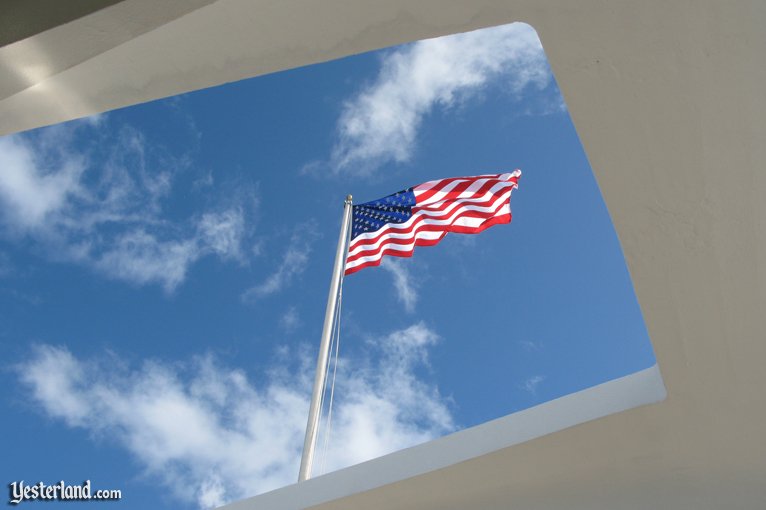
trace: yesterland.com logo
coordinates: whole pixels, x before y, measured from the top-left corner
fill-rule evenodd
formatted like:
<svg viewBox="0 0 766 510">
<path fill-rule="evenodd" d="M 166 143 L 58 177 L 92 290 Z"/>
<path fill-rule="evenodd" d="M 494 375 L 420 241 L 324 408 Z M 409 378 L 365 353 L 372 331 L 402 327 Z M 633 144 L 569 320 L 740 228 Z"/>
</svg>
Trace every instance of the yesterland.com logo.
<svg viewBox="0 0 766 510">
<path fill-rule="evenodd" d="M 90 500 L 117 500 L 121 499 L 121 491 L 116 489 L 108 490 L 98 490 L 92 493 L 90 480 L 86 480 L 82 485 L 67 485 L 63 480 L 56 484 L 50 485 L 40 482 L 32 485 L 26 484 L 22 481 L 9 483 L 9 504 L 16 505 L 26 500 L 57 500 L 64 501 L 71 500 L 75 501 Z"/>
</svg>

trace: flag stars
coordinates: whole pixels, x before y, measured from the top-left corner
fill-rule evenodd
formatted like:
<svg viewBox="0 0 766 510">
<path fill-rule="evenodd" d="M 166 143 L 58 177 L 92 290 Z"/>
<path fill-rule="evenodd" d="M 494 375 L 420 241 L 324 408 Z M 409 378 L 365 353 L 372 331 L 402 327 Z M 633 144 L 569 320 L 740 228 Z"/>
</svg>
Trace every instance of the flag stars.
<svg viewBox="0 0 766 510">
<path fill-rule="evenodd" d="M 415 240 L 419 232 L 423 232 L 424 223 L 415 221 L 407 232 L 397 228 L 398 235 L 392 237 L 391 232 L 380 230 L 388 224 L 403 223 L 422 216 L 429 210 L 429 218 L 436 214 L 443 214 L 439 217 L 451 222 L 440 226 L 438 231 L 428 230 L 442 236 L 448 232 L 478 233 L 491 225 L 510 222 L 510 191 L 516 188 L 516 181 L 503 181 L 503 185 L 494 190 L 487 196 L 483 194 L 470 197 L 463 195 L 452 194 L 439 203 L 421 203 L 419 207 L 412 188 L 355 207 L 354 220 L 360 220 L 359 227 L 354 234 L 349 249 L 345 273 L 350 274 L 368 266 L 377 265 L 383 256 L 389 254 L 386 250 L 394 238 L 398 241 L 405 235 L 411 240 Z M 479 215 L 467 206 L 477 203 L 493 203 L 501 194 L 505 195 L 500 208 Z M 376 239 L 375 245 L 371 247 L 364 244 L 357 244 L 353 239 L 360 234 L 371 231 L 377 232 L 371 236 Z M 429 182 L 429 189 L 436 193 L 444 190 L 454 179 Z M 407 256 L 413 252 L 416 243 L 411 243 L 408 251 L 397 250 L 395 256 Z M 468 229 L 463 223 L 456 230 L 457 219 L 468 218 L 473 222 Z M 444 213 L 442 205 L 456 203 L 456 210 Z M 486 181 L 486 175 L 461 179 L 475 182 Z"/>
<path fill-rule="evenodd" d="M 415 203 L 414 194 L 410 190 L 399 191 L 399 192 L 377 200 L 353 206 L 352 239 L 363 233 L 379 230 L 383 226 L 390 223 L 404 223 L 412 216 L 412 207 Z"/>
</svg>

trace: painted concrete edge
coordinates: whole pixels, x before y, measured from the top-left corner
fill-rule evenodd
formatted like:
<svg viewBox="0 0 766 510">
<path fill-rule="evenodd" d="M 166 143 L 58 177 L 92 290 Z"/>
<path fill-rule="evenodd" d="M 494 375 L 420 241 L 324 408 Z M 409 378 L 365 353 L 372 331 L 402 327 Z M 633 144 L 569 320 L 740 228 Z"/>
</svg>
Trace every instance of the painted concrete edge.
<svg viewBox="0 0 766 510">
<path fill-rule="evenodd" d="M 301 509 L 366 491 L 446 467 L 609 415 L 637 407 L 663 401 L 667 393 L 657 364 L 651 367 L 544 403 L 426 443 L 402 450 L 299 483 L 223 506 L 220 510 L 240 510 L 266 508 L 277 510 Z"/>
</svg>

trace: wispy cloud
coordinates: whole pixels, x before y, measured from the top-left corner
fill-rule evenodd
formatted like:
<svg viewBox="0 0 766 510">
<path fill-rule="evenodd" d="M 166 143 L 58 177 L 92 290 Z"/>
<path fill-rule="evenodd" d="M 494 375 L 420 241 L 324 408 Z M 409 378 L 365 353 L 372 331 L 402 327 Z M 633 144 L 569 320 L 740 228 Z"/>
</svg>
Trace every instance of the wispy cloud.
<svg viewBox="0 0 766 510">
<path fill-rule="evenodd" d="M 99 255 L 93 262 L 96 267 L 108 276 L 141 285 L 149 283 L 160 283 L 167 291 L 171 291 L 184 280 L 188 268 L 201 254 L 194 239 L 179 241 L 162 241 L 142 230 L 135 230 L 119 236 L 112 245 Z"/>
<path fill-rule="evenodd" d="M 14 136 L 0 138 L 0 198 L 2 202 L 4 215 L 20 229 L 31 229 L 40 227 L 47 219 L 63 210 L 68 204 L 69 198 L 81 193 L 80 179 L 85 169 L 83 158 L 67 154 L 61 155 L 54 171 L 38 167 L 38 156 L 33 148 L 21 138 Z"/>
<path fill-rule="evenodd" d="M 403 305 L 406 311 L 410 313 L 415 310 L 415 306 L 418 300 L 418 287 L 416 282 L 407 265 L 410 261 L 406 261 L 389 257 L 383 259 L 380 266 L 392 275 L 394 287 L 396 292 L 397 298 Z"/>
<path fill-rule="evenodd" d="M 255 199 L 243 195 L 228 203 L 226 207 L 206 211 L 182 220 L 169 221 L 163 211 L 164 202 L 172 192 L 176 175 L 188 166 L 186 159 L 169 155 L 148 144 L 141 132 L 126 126 L 112 130 L 103 127 L 104 116 L 41 130 L 35 133 L 0 137 L 0 234 L 11 240 L 30 239 L 52 259 L 78 263 L 92 267 L 106 276 L 140 285 L 159 284 L 168 292 L 174 290 L 184 279 L 190 266 L 205 255 L 216 255 L 222 259 L 243 262 L 246 257 L 241 246 L 248 234 L 247 223 L 249 209 L 242 204 Z M 82 141 L 96 135 L 107 138 L 98 144 Z"/>
<path fill-rule="evenodd" d="M 531 394 L 536 394 L 538 385 L 545 380 L 545 376 L 539 375 L 535 375 L 525 380 L 521 387 L 526 391 Z"/>
<path fill-rule="evenodd" d="M 537 351 L 542 350 L 543 346 L 542 342 L 529 340 L 521 340 L 517 341 L 517 344 L 527 351 Z"/>
<path fill-rule="evenodd" d="M 279 323 L 280 327 L 288 332 L 293 331 L 299 326 L 301 322 L 300 317 L 295 306 L 291 306 L 284 312 L 280 318 Z"/>
<path fill-rule="evenodd" d="M 369 174 L 388 162 L 401 163 L 409 161 L 415 149 L 418 131 L 424 118 L 436 108 L 446 109 L 464 101 L 486 87 L 491 81 L 502 80 L 503 87 L 512 94 L 520 95 L 528 85 L 542 89 L 550 82 L 551 76 L 541 44 L 535 32 L 530 26 L 520 23 L 417 42 L 390 53 L 383 59 L 380 72 L 374 82 L 345 104 L 337 126 L 337 140 L 332 151 L 330 165 L 335 171 Z"/>
<path fill-rule="evenodd" d="M 319 237 L 317 226 L 313 220 L 296 226 L 292 234 L 288 246 L 283 255 L 279 264 L 270 275 L 263 282 L 248 289 L 242 295 L 243 302 L 251 302 L 276 293 L 291 284 L 293 280 L 304 272 L 309 261 L 309 257 L 314 244 Z"/>
<path fill-rule="evenodd" d="M 236 206 L 219 212 L 210 212 L 203 214 L 197 223 L 198 237 L 204 245 L 216 254 L 225 259 L 233 259 L 242 260 L 244 256 L 241 245 L 245 234 L 245 220 L 242 206 Z"/>
<path fill-rule="evenodd" d="M 332 470 L 424 442 L 452 431 L 456 426 L 448 405 L 448 400 L 440 395 L 437 387 L 416 376 L 416 368 L 428 364 L 428 350 L 439 341 L 438 335 L 422 323 L 417 323 L 407 328 L 381 337 L 370 338 L 369 343 L 375 352 L 375 362 L 367 360 L 366 364 L 356 359 L 356 366 L 342 360 L 336 392 L 338 405 L 333 418 L 333 442 L 328 450 L 327 469 Z"/>
<path fill-rule="evenodd" d="M 308 407 L 312 361 L 305 357 L 284 358 L 270 373 L 263 385 L 255 386 L 241 370 L 224 367 L 209 355 L 186 363 L 147 362 L 133 370 L 113 358 L 79 359 L 65 348 L 45 345 L 36 348 L 30 358 L 15 369 L 31 398 L 48 415 L 64 423 L 113 440 L 128 451 L 150 475 L 157 477 L 179 499 L 196 501 L 203 509 L 295 482 Z M 427 351 L 439 338 L 421 323 L 389 334 L 374 343 L 376 356 L 360 360 L 341 360 L 333 431 L 326 466 L 331 469 L 353 464 L 439 436 L 455 428 L 450 412 L 435 386 L 415 376 L 415 369 L 427 361 Z"/>
<path fill-rule="evenodd" d="M 222 259 L 244 260 L 241 246 L 244 235 L 244 215 L 241 207 L 233 207 L 220 213 L 205 213 L 196 223 L 196 231 L 188 233 L 185 237 L 164 239 L 147 232 L 141 227 L 134 228 L 115 237 L 109 246 L 104 246 L 98 255 L 86 254 L 82 256 L 89 259 L 89 263 L 109 277 L 123 280 L 140 285 L 158 282 L 167 292 L 172 292 L 184 279 L 190 266 L 202 257 L 211 254 L 217 255 Z"/>
<path fill-rule="evenodd" d="M 81 118 L 79 122 L 84 122 L 92 126 L 97 127 L 102 126 L 105 122 L 109 115 L 108 113 L 100 113 Z"/>
</svg>

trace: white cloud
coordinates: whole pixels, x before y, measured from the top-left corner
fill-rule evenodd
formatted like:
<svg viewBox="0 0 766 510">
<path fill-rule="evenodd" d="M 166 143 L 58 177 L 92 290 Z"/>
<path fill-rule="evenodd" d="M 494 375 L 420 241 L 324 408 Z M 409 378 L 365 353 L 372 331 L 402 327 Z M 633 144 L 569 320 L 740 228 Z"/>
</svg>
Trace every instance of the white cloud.
<svg viewBox="0 0 766 510">
<path fill-rule="evenodd" d="M 182 241 L 159 241 L 156 237 L 141 230 L 137 230 L 122 235 L 94 262 L 95 266 L 108 276 L 142 285 L 150 283 L 160 283 L 167 292 L 171 292 L 185 277 L 188 267 L 201 256 L 201 251 L 194 239 Z"/>
<path fill-rule="evenodd" d="M 101 127 L 106 121 L 108 117 L 108 113 L 100 113 L 92 115 L 79 119 L 79 120 L 88 124 L 95 127 Z"/>
<path fill-rule="evenodd" d="M 37 347 L 30 358 L 15 369 L 33 399 L 49 415 L 71 426 L 85 429 L 101 437 L 109 437 L 132 454 L 148 474 L 158 477 L 180 500 L 194 500 L 204 509 L 295 482 L 297 473 L 307 413 L 313 363 L 306 358 L 282 360 L 270 372 L 263 386 L 255 386 L 241 370 L 223 367 L 208 355 L 186 364 L 151 362 L 131 371 L 116 360 L 79 360 L 65 348 L 48 346 Z M 379 356 L 362 360 L 341 360 L 337 387 L 334 426 L 326 465 L 331 469 L 353 464 L 442 435 L 455 427 L 447 405 L 434 386 L 416 377 L 415 368 L 427 361 L 427 351 L 439 338 L 421 323 L 379 338 L 375 343 Z"/>
<path fill-rule="evenodd" d="M 70 155 L 66 155 L 59 160 L 55 168 L 42 170 L 40 156 L 21 139 L 14 136 L 0 138 L 0 201 L 4 214 L 8 216 L 22 229 L 31 229 L 40 227 L 49 217 L 66 207 L 69 196 L 80 192 L 80 179 L 85 169 L 82 158 Z"/>
<path fill-rule="evenodd" d="M 529 85 L 542 89 L 549 83 L 551 76 L 540 41 L 531 26 L 520 23 L 507 25 L 417 42 L 388 54 L 383 60 L 380 73 L 374 82 L 345 104 L 338 125 L 338 138 L 332 152 L 331 165 L 335 170 L 368 174 L 387 162 L 403 163 L 410 159 L 415 148 L 418 130 L 424 118 L 436 107 L 449 108 L 481 90 L 492 80 L 503 78 L 505 90 L 517 96 Z"/>
<path fill-rule="evenodd" d="M 242 259 L 243 255 L 241 247 L 241 243 L 245 232 L 244 216 L 241 208 L 236 207 L 217 213 L 205 213 L 199 222 L 198 227 L 202 241 L 214 252 L 224 258 Z"/>
<path fill-rule="evenodd" d="M 48 346 L 41 346 L 36 353 L 36 362 L 25 365 L 24 370 L 21 376 L 22 381 L 32 386 L 34 399 L 43 405 L 47 413 L 56 418 L 63 419 L 69 426 L 77 426 L 82 425 L 90 410 L 89 403 L 81 400 L 78 395 L 78 387 L 84 383 L 83 367 L 68 351 Z"/>
<path fill-rule="evenodd" d="M 181 168 L 189 163 L 183 158 L 175 158 L 148 144 L 142 132 L 124 125 L 114 137 L 115 143 L 107 158 L 103 175 L 99 188 L 100 192 L 108 191 L 107 195 L 111 202 L 106 200 L 106 205 L 110 205 L 114 208 L 120 210 L 135 208 L 136 202 L 144 209 L 149 208 L 151 212 L 158 212 L 160 208 L 159 201 L 170 193 L 175 175 Z"/>
<path fill-rule="evenodd" d="M 299 315 L 296 308 L 294 306 L 290 306 L 280 318 L 280 325 L 284 330 L 288 331 L 294 331 L 301 323 Z"/>
<path fill-rule="evenodd" d="M 213 253 L 224 259 L 232 259 L 243 260 L 241 245 L 244 234 L 244 219 L 241 207 L 235 207 L 220 213 L 205 213 L 197 223 L 197 232 L 181 239 L 162 240 L 151 234 L 139 229 L 126 232 L 113 240 L 112 244 L 91 261 L 95 267 L 109 277 L 123 280 L 140 285 L 155 283 L 161 284 L 166 292 L 171 292 L 183 281 L 190 266 L 203 256 Z"/>
<path fill-rule="evenodd" d="M 294 230 L 286 250 L 277 268 L 263 282 L 248 289 L 241 295 L 244 301 L 253 301 L 281 291 L 285 287 L 291 284 L 293 280 L 305 271 L 314 242 L 319 239 L 316 222 L 310 221 L 299 225 Z"/>
<path fill-rule="evenodd" d="M 409 269 L 407 264 L 412 262 L 389 257 L 383 259 L 380 266 L 392 275 L 395 291 L 396 289 L 397 298 L 403 305 L 406 311 L 410 313 L 414 311 L 418 298 L 417 284 Z"/>
<path fill-rule="evenodd" d="M 7 237 L 32 239 L 54 260 L 80 263 L 95 269 L 108 277 L 139 285 L 159 284 L 168 292 L 174 290 L 184 279 L 190 266 L 204 256 L 215 255 L 222 259 L 244 262 L 247 258 L 241 246 L 248 234 L 245 203 L 255 199 L 243 193 L 229 201 L 228 207 L 205 212 L 185 220 L 169 222 L 163 213 L 163 201 L 172 193 L 175 176 L 189 164 L 184 157 L 176 158 L 148 145 L 143 134 L 125 125 L 115 132 L 99 131 L 100 135 L 110 137 L 100 147 L 83 141 L 83 137 L 92 136 L 103 122 L 102 118 L 56 126 L 31 134 L 0 138 L 0 224 Z M 97 158 L 91 153 L 103 151 Z"/>
<path fill-rule="evenodd" d="M 437 387 L 420 380 L 415 373 L 415 368 L 420 365 L 428 365 L 428 348 L 437 343 L 440 338 L 421 322 L 402 330 L 396 331 L 383 337 L 370 339 L 370 343 L 378 352 L 378 363 L 351 367 L 349 362 L 343 362 L 340 366 L 336 394 L 337 407 L 333 418 L 333 441 L 328 449 L 327 467 L 329 471 L 375 457 L 438 437 L 455 429 L 455 425 L 445 399 L 439 393 Z"/>
<path fill-rule="evenodd" d="M 521 387 L 526 391 L 534 395 L 536 393 L 538 385 L 544 381 L 545 377 L 540 375 L 536 375 L 529 378 L 523 383 Z"/>
</svg>

